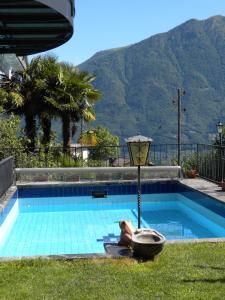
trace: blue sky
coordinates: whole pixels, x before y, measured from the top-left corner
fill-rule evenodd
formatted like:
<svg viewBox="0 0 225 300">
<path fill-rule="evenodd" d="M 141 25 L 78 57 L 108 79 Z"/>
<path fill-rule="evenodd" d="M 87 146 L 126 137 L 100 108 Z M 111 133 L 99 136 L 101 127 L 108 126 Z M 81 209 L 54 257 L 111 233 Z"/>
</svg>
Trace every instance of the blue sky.
<svg viewBox="0 0 225 300">
<path fill-rule="evenodd" d="M 218 15 L 225 15 L 225 0 L 76 0 L 76 14 L 74 22 L 74 35 L 71 40 L 64 45 L 51 51 L 57 55 L 60 61 L 66 61 L 77 65 L 86 60 L 99 51 L 129 45 L 138 42 L 155 34 L 167 31 L 192 18 L 200 19 L 205 19 L 211 16 Z"/>
</svg>

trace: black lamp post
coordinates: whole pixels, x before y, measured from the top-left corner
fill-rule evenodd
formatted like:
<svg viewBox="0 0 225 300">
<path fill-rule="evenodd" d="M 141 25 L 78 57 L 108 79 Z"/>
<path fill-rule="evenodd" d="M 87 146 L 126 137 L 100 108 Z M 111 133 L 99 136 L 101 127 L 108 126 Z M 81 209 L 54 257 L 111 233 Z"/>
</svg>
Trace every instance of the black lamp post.
<svg viewBox="0 0 225 300">
<path fill-rule="evenodd" d="M 217 125 L 217 131 L 219 135 L 219 143 L 220 149 L 219 153 L 220 157 L 220 169 L 221 183 L 223 180 L 223 173 L 222 158 L 222 139 L 223 123 L 222 125 L 221 120 Z"/>
<path fill-rule="evenodd" d="M 138 193 L 137 203 L 138 209 L 138 228 L 140 228 L 140 222 L 141 224 L 140 217 L 141 213 L 140 209 L 141 203 L 141 192 L 140 171 L 140 167 L 146 165 L 148 162 L 148 156 L 150 148 L 150 145 L 153 140 L 150 138 L 145 137 L 140 135 L 138 135 L 125 139 L 125 140 L 127 144 L 130 158 L 130 164 L 134 166 L 138 166 L 138 185 L 137 183 Z"/>
</svg>

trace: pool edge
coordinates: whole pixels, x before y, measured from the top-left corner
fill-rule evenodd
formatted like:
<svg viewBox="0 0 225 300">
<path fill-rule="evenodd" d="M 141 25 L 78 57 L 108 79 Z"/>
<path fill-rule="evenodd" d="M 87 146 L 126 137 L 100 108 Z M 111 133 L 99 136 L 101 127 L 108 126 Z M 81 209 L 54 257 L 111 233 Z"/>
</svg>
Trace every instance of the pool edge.
<svg viewBox="0 0 225 300">
<path fill-rule="evenodd" d="M 64 260 L 85 259 L 100 259 L 113 258 L 124 257 L 135 258 L 131 256 L 112 255 L 105 252 L 106 253 L 99 253 L 79 254 L 71 254 L 51 255 L 46 255 L 30 256 L 0 257 L 0 262 L 16 261 L 21 260 L 35 260 L 39 259 L 48 260 Z M 225 238 L 203 238 L 201 239 L 177 240 L 166 240 L 166 245 L 175 244 L 189 244 L 210 243 L 225 243 Z"/>
</svg>

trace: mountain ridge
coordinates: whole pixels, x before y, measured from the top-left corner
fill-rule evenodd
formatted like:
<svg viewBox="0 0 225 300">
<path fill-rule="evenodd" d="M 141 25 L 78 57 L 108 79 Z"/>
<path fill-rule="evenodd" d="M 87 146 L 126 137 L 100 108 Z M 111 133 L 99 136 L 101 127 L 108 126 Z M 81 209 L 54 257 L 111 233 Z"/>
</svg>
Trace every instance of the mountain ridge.
<svg viewBox="0 0 225 300">
<path fill-rule="evenodd" d="M 96 106 L 97 120 L 96 125 L 100 124 L 109 128 L 113 133 L 118 135 L 123 139 L 130 135 L 134 135 L 138 132 L 152 137 L 157 143 L 168 142 L 175 143 L 177 126 L 176 107 L 173 106 L 172 101 L 176 97 L 177 87 L 186 89 L 186 94 L 182 99 L 182 106 L 186 108 L 186 112 L 182 116 L 182 142 L 209 142 L 211 135 L 216 132 L 215 125 L 220 118 L 225 118 L 225 114 L 222 109 L 225 104 L 224 96 L 225 90 L 225 16 L 215 16 L 205 20 L 192 19 L 166 32 L 154 35 L 137 43 L 128 46 L 100 51 L 77 67 L 95 74 L 97 78 L 94 85 L 103 92 L 103 99 Z"/>
</svg>

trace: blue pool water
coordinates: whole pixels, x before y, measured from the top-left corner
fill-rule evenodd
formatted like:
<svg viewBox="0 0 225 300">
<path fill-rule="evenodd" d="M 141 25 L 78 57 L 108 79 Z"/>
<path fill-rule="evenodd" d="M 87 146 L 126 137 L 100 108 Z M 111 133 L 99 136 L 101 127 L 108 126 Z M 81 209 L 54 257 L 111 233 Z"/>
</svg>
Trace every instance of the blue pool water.
<svg viewBox="0 0 225 300">
<path fill-rule="evenodd" d="M 117 242 L 120 234 L 119 221 L 124 219 L 132 221 L 133 225 L 137 228 L 137 195 L 133 193 L 135 186 L 124 186 L 122 188 L 128 194 L 117 195 L 116 189 L 121 192 L 121 187 L 103 186 L 96 189 L 105 191 L 109 195 L 104 198 L 93 198 L 89 190 L 83 189 L 79 197 L 77 190 L 67 189 L 62 196 L 61 190 L 33 189 L 19 189 L 16 195 L 11 200 L 4 216 L 2 216 L 0 231 L 0 256 L 23 256 L 46 255 L 71 254 L 104 253 L 104 242 Z M 225 237 L 225 205 L 211 198 L 183 187 L 177 183 L 171 186 L 160 188 L 143 186 L 143 193 L 141 199 L 141 226 L 153 228 L 165 235 L 167 240 L 202 238 Z"/>
</svg>

